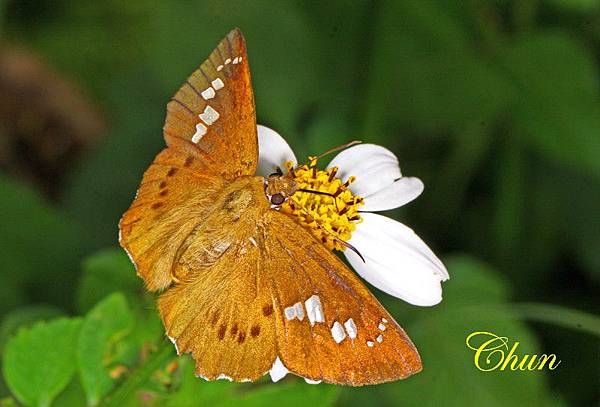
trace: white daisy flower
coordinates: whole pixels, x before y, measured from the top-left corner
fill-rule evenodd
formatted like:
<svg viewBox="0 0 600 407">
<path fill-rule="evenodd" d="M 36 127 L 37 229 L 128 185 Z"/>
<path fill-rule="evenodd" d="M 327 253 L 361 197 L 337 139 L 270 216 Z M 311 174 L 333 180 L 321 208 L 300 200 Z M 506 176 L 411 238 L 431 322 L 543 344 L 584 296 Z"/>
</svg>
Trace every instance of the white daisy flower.
<svg viewBox="0 0 600 407">
<path fill-rule="evenodd" d="M 276 132 L 266 127 L 258 125 L 259 159 L 257 175 L 268 176 L 277 167 L 287 170 L 289 174 L 302 188 L 313 192 L 298 191 L 280 207 L 281 211 L 297 215 L 300 223 L 305 226 L 330 249 L 342 250 L 352 266 L 364 279 L 382 291 L 415 305 L 430 306 L 439 303 L 442 298 L 441 282 L 449 278 L 446 268 L 426 244 L 408 227 L 392 219 L 373 213 L 399 207 L 417 198 L 423 191 L 425 185 L 416 177 L 402 177 L 396 155 L 383 147 L 371 144 L 359 144 L 341 151 L 329 164 L 326 170 L 317 170 L 315 157 L 309 158 L 309 164 L 300 166 L 293 152 L 285 140 Z"/>
</svg>

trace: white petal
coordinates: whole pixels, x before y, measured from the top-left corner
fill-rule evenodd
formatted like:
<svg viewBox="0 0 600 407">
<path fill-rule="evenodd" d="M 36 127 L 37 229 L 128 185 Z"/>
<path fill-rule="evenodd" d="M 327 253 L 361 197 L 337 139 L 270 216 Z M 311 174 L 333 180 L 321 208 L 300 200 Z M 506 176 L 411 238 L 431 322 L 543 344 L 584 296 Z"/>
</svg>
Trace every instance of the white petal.
<svg viewBox="0 0 600 407">
<path fill-rule="evenodd" d="M 377 214 L 366 213 L 362 214 L 364 221 L 358 225 L 349 242 L 364 256 L 365 263 L 353 251 L 346 249 L 344 253 L 357 272 L 371 284 L 389 294 L 402 299 L 414 305 L 429 306 L 439 303 L 442 298 L 441 282 L 449 278 L 447 271 L 442 263 L 422 240 L 409 228 L 398 222 Z"/>
<path fill-rule="evenodd" d="M 381 211 L 393 209 L 402 206 L 418 197 L 422 193 L 424 186 L 420 179 L 413 177 L 403 177 L 371 195 L 363 196 L 365 204 L 359 208 L 362 211 Z"/>
<path fill-rule="evenodd" d="M 259 161 L 256 175 L 267 176 L 274 172 L 274 167 L 278 166 L 283 169 L 286 161 L 292 161 L 297 165 L 297 160 L 292 150 L 285 140 L 278 133 L 271 129 L 261 125 L 257 126 L 258 133 L 259 155 Z"/>
<path fill-rule="evenodd" d="M 277 357 L 273 364 L 273 365 L 269 372 L 271 378 L 273 382 L 276 382 L 280 380 L 286 376 L 289 371 L 283 364 L 279 358 L 280 357 Z"/>
<path fill-rule="evenodd" d="M 397 158 L 392 152 L 381 146 L 370 144 L 362 144 L 348 148 L 339 153 L 329 164 L 328 167 L 338 166 L 338 177 L 344 181 L 350 176 L 354 175 L 356 178 L 356 182 L 350 185 L 350 190 L 355 194 L 364 197 L 372 194 L 388 186 L 401 177 L 401 174 Z"/>
</svg>

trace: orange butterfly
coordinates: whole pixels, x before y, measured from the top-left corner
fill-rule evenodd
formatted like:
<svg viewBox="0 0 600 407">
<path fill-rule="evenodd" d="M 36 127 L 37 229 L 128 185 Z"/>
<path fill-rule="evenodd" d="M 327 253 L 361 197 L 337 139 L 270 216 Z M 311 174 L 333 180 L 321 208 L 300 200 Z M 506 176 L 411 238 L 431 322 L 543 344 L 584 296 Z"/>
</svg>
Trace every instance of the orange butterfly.
<svg viewBox="0 0 600 407">
<path fill-rule="evenodd" d="M 316 227 L 317 235 L 301 225 L 316 221 L 291 199 L 303 188 L 289 173 L 316 172 L 314 158 L 310 166 L 288 167 L 288 175 L 280 172 L 267 177 L 255 176 L 258 163 L 258 144 L 254 102 L 244 38 L 238 29 L 229 33 L 208 58 L 188 79 L 168 104 L 164 136 L 168 147 L 160 153 L 145 173 L 135 200 L 120 222 L 120 243 L 133 260 L 149 291 L 164 291 L 158 300 L 158 308 L 168 336 L 174 343 L 178 353 L 191 353 L 196 362 L 196 374 L 208 380 L 224 378 L 237 381 L 254 381 L 269 371 L 275 380 L 289 371 L 312 382 L 321 381 L 355 386 L 380 383 L 405 378 L 421 370 L 421 361 L 416 349 L 403 330 L 360 281 L 328 247 L 332 245 L 350 246 L 329 231 Z M 338 204 L 339 197 L 323 191 L 322 198 Z M 345 193 L 345 185 L 337 187 Z"/>
</svg>

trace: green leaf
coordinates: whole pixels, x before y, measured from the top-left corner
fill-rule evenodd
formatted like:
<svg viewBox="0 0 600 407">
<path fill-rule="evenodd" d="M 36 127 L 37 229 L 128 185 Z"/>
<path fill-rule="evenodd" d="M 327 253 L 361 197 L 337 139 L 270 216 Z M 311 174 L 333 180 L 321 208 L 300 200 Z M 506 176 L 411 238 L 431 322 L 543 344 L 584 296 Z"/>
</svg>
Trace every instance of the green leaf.
<svg viewBox="0 0 600 407">
<path fill-rule="evenodd" d="M 81 319 L 70 319 L 64 318 L 48 322 L 41 322 L 36 324 L 31 328 L 23 329 L 8 342 L 3 360 L 3 371 L 5 379 L 11 391 L 20 402 L 28 406 L 49 406 L 54 398 L 66 387 L 75 373 L 76 365 L 75 347 L 81 323 Z"/>
<path fill-rule="evenodd" d="M 163 335 L 163 327 L 154 304 L 154 297 L 143 289 L 143 281 L 138 277 L 132 264 L 125 252 L 119 248 L 112 248 L 103 250 L 86 259 L 83 266 L 83 276 L 77 292 L 78 308 L 85 313 L 97 303 L 112 293 L 119 292 L 124 295 L 134 315 L 135 328 L 133 328 L 128 340 L 133 347 L 139 347 L 148 342 L 154 342 Z M 132 354 L 132 359 L 136 356 Z"/>
<path fill-rule="evenodd" d="M 116 357 L 118 343 L 131 329 L 133 322 L 133 317 L 128 307 L 124 296 L 118 292 L 111 295 L 94 307 L 86 316 L 82 326 L 77 345 L 77 357 L 81 381 L 87 397 L 88 405 L 95 406 L 110 391 L 114 384 L 114 380 L 110 376 L 110 369 L 119 361 Z"/>
<path fill-rule="evenodd" d="M 114 292 L 120 292 L 124 293 L 130 303 L 139 302 L 143 289 L 142 280 L 137 276 L 133 265 L 124 251 L 119 248 L 111 248 L 100 251 L 85 259 L 83 266 L 83 275 L 77 293 L 77 299 L 78 309 L 82 312 L 86 312 L 103 299 Z"/>
<path fill-rule="evenodd" d="M 375 36 L 371 54 L 372 66 L 369 72 L 369 86 L 364 109 L 360 114 L 365 119 L 364 130 L 365 135 L 387 133 L 390 139 L 398 136 L 393 131 L 398 125 L 423 130 L 438 131 L 453 128 L 461 129 L 467 123 L 474 121 L 478 122 L 490 120 L 507 105 L 512 93 L 511 86 L 493 64 L 488 63 L 469 42 L 468 34 L 458 18 L 437 2 L 413 0 L 403 1 L 385 1 L 380 3 L 379 24 L 374 28 Z M 398 16 L 402 16 L 402 22 L 398 23 Z"/>
<path fill-rule="evenodd" d="M 2 233 L 0 233 L 0 263 L 6 271 L 0 291 L 0 313 L 17 305 L 20 300 L 20 292 L 26 288 L 28 293 L 34 293 L 37 302 L 45 302 L 70 306 L 73 286 L 81 255 L 85 246 L 85 234 L 63 213 L 53 208 L 29 189 L 7 178 L 0 176 L 0 208 L 2 208 Z"/>
<path fill-rule="evenodd" d="M 527 138 L 530 145 L 548 158 L 564 162 L 576 168 L 588 171 L 600 178 L 600 136 L 600 108 L 598 68 L 594 62 L 591 52 L 565 32 L 557 31 L 534 34 L 521 38 L 509 49 L 504 58 L 505 67 L 512 77 L 518 96 L 514 101 L 514 111 L 516 126 Z"/>
<path fill-rule="evenodd" d="M 62 316 L 63 312 L 56 308 L 56 307 L 44 305 L 31 305 L 29 306 L 21 307 L 13 311 L 5 316 L 0 327 L 0 354 L 1 354 L 7 341 L 8 341 L 10 336 L 17 332 L 20 328 L 32 326 L 35 322 L 45 320 L 45 321 Z"/>
<path fill-rule="evenodd" d="M 224 380 L 209 382 L 195 376 L 194 371 L 194 362 L 188 354 L 177 358 L 180 365 L 180 370 L 177 374 L 181 377 L 181 382 L 177 390 L 166 399 L 164 403 L 165 407 L 193 407 L 197 405 L 214 405 L 230 397 L 235 389 L 241 389 L 248 388 L 249 385 L 237 385 Z"/>
<path fill-rule="evenodd" d="M 241 405 L 258 407 L 268 405 L 274 400 L 281 405 L 302 407 L 306 406 L 323 407 L 333 406 L 336 402 L 341 389 L 337 386 L 325 384 L 314 385 L 305 383 L 302 379 L 298 379 L 293 382 L 288 384 L 268 385 L 259 387 L 255 387 L 251 390 L 243 393 L 238 393 L 233 397 L 227 398 L 216 405 L 225 407 L 229 406 L 233 407 Z"/>
<path fill-rule="evenodd" d="M 208 405 L 221 407 L 236 406 L 262 406 L 271 404 L 276 399 L 278 404 L 286 406 L 305 406 L 324 407 L 334 405 L 339 395 L 340 387 L 326 384 L 312 385 L 306 384 L 303 379 L 290 377 L 283 382 L 272 384 L 266 377 L 264 385 L 256 384 L 233 383 L 226 381 L 216 381 L 208 382 L 194 376 L 194 361 L 188 356 L 179 359 L 181 368 L 181 383 L 179 388 L 162 403 L 167 407 L 192 407 L 200 405 Z"/>
<path fill-rule="evenodd" d="M 564 11 L 569 12 L 591 13 L 598 10 L 600 6 L 600 2 L 596 0 L 545 0 L 546 3 Z"/>
</svg>

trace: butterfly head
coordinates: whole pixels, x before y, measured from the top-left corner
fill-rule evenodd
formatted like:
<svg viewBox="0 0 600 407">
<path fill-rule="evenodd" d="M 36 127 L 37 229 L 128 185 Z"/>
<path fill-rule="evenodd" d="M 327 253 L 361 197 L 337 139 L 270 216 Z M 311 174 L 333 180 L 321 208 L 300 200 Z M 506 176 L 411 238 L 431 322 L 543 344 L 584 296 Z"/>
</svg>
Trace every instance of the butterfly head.
<svg viewBox="0 0 600 407">
<path fill-rule="evenodd" d="M 288 174 L 284 175 L 279 167 L 278 167 L 276 172 L 268 176 L 265 182 L 265 193 L 270 202 L 273 207 L 278 207 L 285 203 L 287 199 L 297 192 L 299 187 L 297 182 L 292 179 Z"/>
<path fill-rule="evenodd" d="M 336 176 L 338 168 L 334 167 L 327 170 L 321 170 L 317 168 L 317 162 L 320 157 L 309 157 L 309 163 L 304 165 L 296 166 L 291 161 L 285 162 L 285 174 L 279 167 L 265 180 L 265 193 L 270 202 L 272 208 L 295 217 L 300 224 L 307 229 L 330 249 L 342 250 L 349 248 L 356 251 L 348 242 L 357 224 L 362 221 L 359 208 L 363 203 L 363 198 L 353 194 L 349 187 L 356 179 L 352 175 L 344 182 Z"/>
</svg>

